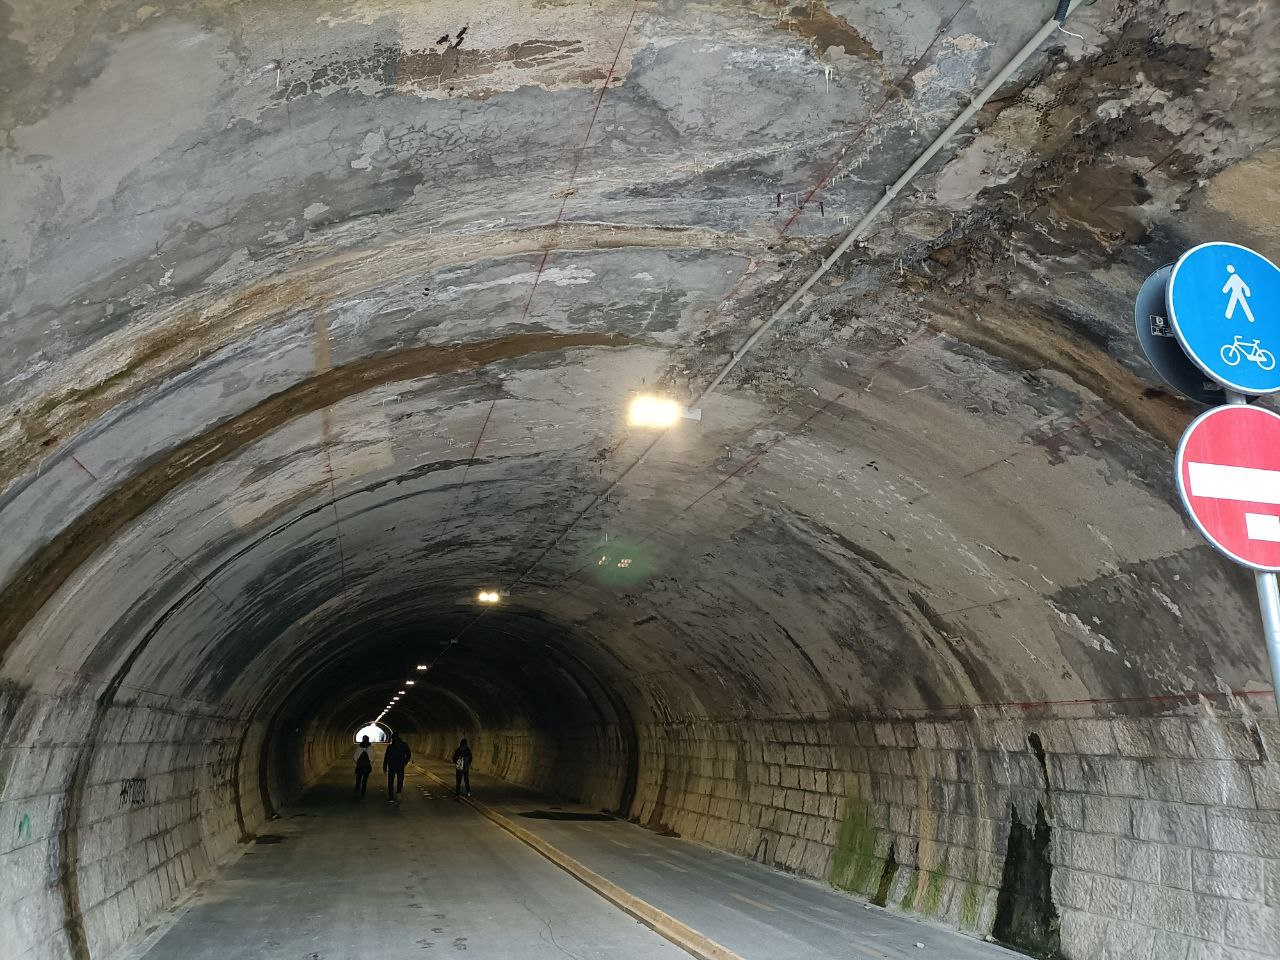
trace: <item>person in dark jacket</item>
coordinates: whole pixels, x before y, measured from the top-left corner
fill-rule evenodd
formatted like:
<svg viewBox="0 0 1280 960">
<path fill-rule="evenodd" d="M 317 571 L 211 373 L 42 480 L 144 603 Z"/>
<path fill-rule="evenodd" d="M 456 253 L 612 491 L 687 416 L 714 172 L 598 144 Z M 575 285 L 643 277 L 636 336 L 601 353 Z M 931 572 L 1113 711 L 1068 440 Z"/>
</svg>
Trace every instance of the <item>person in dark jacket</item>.
<svg viewBox="0 0 1280 960">
<path fill-rule="evenodd" d="M 472 753 L 466 738 L 462 738 L 452 757 L 455 767 L 455 800 L 463 794 L 463 788 L 465 784 L 465 796 L 470 797 L 471 793 L 469 777 L 469 771 L 472 760 Z"/>
<path fill-rule="evenodd" d="M 372 764 L 370 752 L 371 747 L 370 738 L 366 735 L 362 739 L 355 752 L 355 787 L 356 799 L 362 801 L 365 796 L 368 780 L 372 770 Z"/>
<path fill-rule="evenodd" d="M 398 802 L 398 798 L 403 790 L 405 768 L 411 758 L 411 751 L 407 744 L 394 732 L 384 754 L 383 767 L 387 774 L 387 784 L 388 802 Z"/>
</svg>

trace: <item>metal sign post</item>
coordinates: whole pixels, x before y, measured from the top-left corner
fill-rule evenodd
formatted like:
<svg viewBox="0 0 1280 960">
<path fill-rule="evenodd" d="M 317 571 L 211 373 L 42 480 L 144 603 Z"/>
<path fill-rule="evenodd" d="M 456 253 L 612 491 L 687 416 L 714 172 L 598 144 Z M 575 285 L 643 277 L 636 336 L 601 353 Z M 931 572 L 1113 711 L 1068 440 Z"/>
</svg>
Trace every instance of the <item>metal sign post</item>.
<svg viewBox="0 0 1280 960">
<path fill-rule="evenodd" d="M 1278 715 L 1280 715 L 1280 587 L 1277 583 L 1277 574 L 1273 572 L 1254 571 L 1261 615 L 1268 651 Z"/>
<path fill-rule="evenodd" d="M 1280 525 L 1280 415 L 1249 404 L 1249 396 L 1280 393 L 1280 267 L 1253 250 L 1235 243 L 1209 242 L 1186 251 L 1171 268 L 1161 268 L 1146 280 L 1135 304 L 1136 333 L 1150 361 L 1166 381 L 1195 401 L 1215 403 L 1215 385 L 1222 387 L 1224 404 L 1201 414 L 1185 431 L 1176 454 L 1176 481 L 1186 512 L 1208 542 L 1227 558 L 1253 569 L 1278 716 L 1280 712 Z M 1196 369 L 1211 378 L 1212 384 L 1199 379 Z M 1165 310 L 1159 309 L 1162 291 Z"/>
<path fill-rule="evenodd" d="M 1280 585 L 1275 571 L 1254 569 L 1254 574 L 1260 612 L 1267 649 L 1278 716 L 1280 716 Z M 1248 405 L 1248 398 L 1244 395 L 1232 390 L 1225 391 L 1227 403 L 1234 405 Z"/>
</svg>

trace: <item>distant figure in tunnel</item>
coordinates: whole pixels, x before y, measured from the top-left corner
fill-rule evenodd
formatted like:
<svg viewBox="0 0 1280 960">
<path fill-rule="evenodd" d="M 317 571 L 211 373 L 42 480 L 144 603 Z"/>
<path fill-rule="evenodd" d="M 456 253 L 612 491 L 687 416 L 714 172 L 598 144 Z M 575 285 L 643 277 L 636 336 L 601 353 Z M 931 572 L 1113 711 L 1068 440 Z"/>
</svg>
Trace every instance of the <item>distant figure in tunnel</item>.
<svg viewBox="0 0 1280 960">
<path fill-rule="evenodd" d="M 452 757 L 455 767 L 455 800 L 463 794 L 463 788 L 465 784 L 465 796 L 470 797 L 471 793 L 469 777 L 469 771 L 472 760 L 472 753 L 466 738 L 462 738 L 458 746 L 453 753 Z"/>
<path fill-rule="evenodd" d="M 370 738 L 366 735 L 362 739 L 355 752 L 355 792 L 357 800 L 363 801 L 366 793 L 367 783 L 373 767 L 370 752 Z"/>
<path fill-rule="evenodd" d="M 387 775 L 387 802 L 397 802 L 399 796 L 403 790 L 405 768 L 411 758 L 411 751 L 407 744 L 397 734 L 393 733 L 384 755 L 383 768 Z"/>
</svg>

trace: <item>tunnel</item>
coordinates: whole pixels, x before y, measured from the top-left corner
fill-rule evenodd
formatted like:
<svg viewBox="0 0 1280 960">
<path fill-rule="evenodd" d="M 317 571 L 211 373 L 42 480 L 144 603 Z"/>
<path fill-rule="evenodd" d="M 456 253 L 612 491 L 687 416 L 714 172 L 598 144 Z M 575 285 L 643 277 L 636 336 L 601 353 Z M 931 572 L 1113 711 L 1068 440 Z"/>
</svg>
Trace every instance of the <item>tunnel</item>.
<svg viewBox="0 0 1280 960">
<path fill-rule="evenodd" d="M 1161 381 L 1134 338 L 1134 299 L 1145 277 L 1202 241 L 1230 239 L 1280 260 L 1280 28 L 1268 0 L 696 0 L 314 0 L 0 0 L 0 960 L 372 957 L 316 933 L 402 847 L 409 905 L 371 907 L 397 958 L 468 948 L 478 958 L 564 956 L 549 919 L 520 943 L 483 932 L 527 899 L 598 924 L 575 941 L 581 956 L 1065 958 L 1069 960 L 1262 960 L 1280 955 L 1280 726 L 1251 572 L 1218 555 L 1182 512 L 1171 464 L 1180 434 L 1203 408 Z M 377 721 L 415 755 L 400 807 L 383 804 L 379 743 L 366 805 L 347 796 L 356 732 Z M 304 928 L 247 946 L 267 870 Z M 454 749 L 472 745 L 473 803 L 452 803 Z M 636 423 L 627 410 L 649 395 L 675 404 L 668 422 Z"/>
</svg>

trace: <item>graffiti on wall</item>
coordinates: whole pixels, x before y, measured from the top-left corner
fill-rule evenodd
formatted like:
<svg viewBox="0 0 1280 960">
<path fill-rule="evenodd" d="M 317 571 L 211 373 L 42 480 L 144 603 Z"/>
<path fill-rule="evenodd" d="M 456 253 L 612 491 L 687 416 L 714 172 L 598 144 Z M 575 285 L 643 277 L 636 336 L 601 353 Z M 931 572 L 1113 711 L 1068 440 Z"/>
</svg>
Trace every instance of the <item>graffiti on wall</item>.
<svg viewBox="0 0 1280 960">
<path fill-rule="evenodd" d="M 129 805 L 140 805 L 145 803 L 146 778 L 130 778 L 122 781 L 119 795 L 122 806 Z"/>
<path fill-rule="evenodd" d="M 23 813 L 17 821 L 17 835 L 19 840 L 29 840 L 32 836 L 32 824 L 29 814 Z"/>
</svg>

